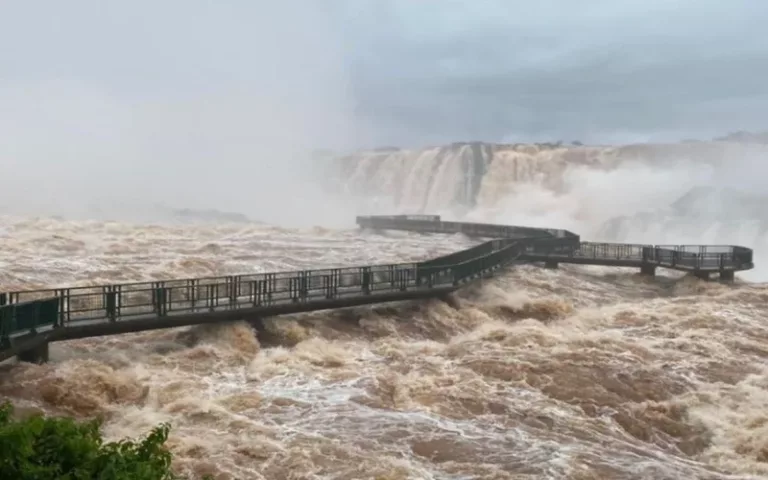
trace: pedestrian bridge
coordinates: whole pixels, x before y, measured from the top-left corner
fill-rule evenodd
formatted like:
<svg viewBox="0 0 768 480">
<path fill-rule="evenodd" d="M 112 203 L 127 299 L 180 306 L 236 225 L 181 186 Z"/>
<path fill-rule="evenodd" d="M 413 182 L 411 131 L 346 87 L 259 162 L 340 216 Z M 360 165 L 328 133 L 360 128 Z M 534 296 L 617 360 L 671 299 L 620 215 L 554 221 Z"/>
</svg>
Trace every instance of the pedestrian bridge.
<svg viewBox="0 0 768 480">
<path fill-rule="evenodd" d="M 428 234 L 461 234 L 485 240 L 476 246 L 440 257 L 419 262 L 200 278 L 0 293 L 0 362 L 16 355 L 21 361 L 47 362 L 49 342 L 236 320 L 250 320 L 258 329 L 262 318 L 278 315 L 443 296 L 474 280 L 492 275 L 503 268 L 516 264 L 541 262 L 546 268 L 555 268 L 562 263 L 634 267 L 644 274 L 653 275 L 658 267 L 688 272 L 704 280 L 716 274 L 721 280 L 732 281 L 735 272 L 753 268 L 752 250 L 741 246 L 657 245 L 582 242 L 579 236 L 566 230 L 443 221 L 439 216 L 417 215 L 356 217 L 359 227 L 371 230 L 402 230 Z"/>
</svg>

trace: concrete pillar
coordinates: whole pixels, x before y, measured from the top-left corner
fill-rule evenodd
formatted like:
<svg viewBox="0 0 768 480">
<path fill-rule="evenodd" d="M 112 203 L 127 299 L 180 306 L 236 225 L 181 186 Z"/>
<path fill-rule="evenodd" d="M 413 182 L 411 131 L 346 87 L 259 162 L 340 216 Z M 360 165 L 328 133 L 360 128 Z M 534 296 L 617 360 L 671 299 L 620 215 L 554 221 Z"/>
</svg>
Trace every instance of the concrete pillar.
<svg viewBox="0 0 768 480">
<path fill-rule="evenodd" d="M 694 271 L 694 276 L 698 278 L 707 281 L 711 280 L 710 279 L 710 272 L 706 271 Z"/>
<path fill-rule="evenodd" d="M 545 268 L 550 269 L 557 269 L 558 267 L 558 262 L 554 260 L 546 260 L 545 263 Z"/>
<path fill-rule="evenodd" d="M 641 275 L 654 276 L 655 276 L 655 274 L 656 266 L 651 264 L 645 264 L 641 266 L 640 271 Z"/>
<path fill-rule="evenodd" d="M 49 344 L 46 342 L 37 346 L 21 352 L 17 356 L 17 360 L 23 362 L 31 363 L 40 364 L 48 362 L 49 358 Z"/>
<path fill-rule="evenodd" d="M 735 278 L 735 272 L 732 270 L 724 270 L 720 272 L 720 281 L 727 282 L 733 282 Z"/>
</svg>

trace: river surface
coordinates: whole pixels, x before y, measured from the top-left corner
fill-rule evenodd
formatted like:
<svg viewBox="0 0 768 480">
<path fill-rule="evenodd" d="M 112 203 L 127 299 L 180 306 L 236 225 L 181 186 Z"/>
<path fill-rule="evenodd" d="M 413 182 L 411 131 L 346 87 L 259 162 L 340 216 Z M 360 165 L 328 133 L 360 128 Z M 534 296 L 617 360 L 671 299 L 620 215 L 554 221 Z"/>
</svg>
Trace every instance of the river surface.
<svg viewBox="0 0 768 480">
<path fill-rule="evenodd" d="M 88 339 L 54 344 L 49 365 L 7 364 L 0 367 L 0 394 L 20 406 L 83 417 L 104 416 L 107 438 L 142 435 L 159 422 L 171 422 L 175 468 L 196 478 L 210 472 L 216 479 L 580 479 L 765 478 L 768 474 L 768 288 L 760 283 L 710 284 L 671 272 L 646 279 L 630 269 L 562 265 L 558 271 L 524 265 L 459 291 L 448 301 L 422 301 L 282 317 L 266 321 L 270 339 L 260 339 L 245 322 Z M 351 229 L 286 229 L 261 225 L 204 226 L 145 225 L 7 217 L 0 232 L 0 286 L 5 290 L 65 285 L 110 283 L 418 260 L 464 248 L 476 242 L 461 236 L 426 236 L 404 233 L 370 234 Z"/>
</svg>

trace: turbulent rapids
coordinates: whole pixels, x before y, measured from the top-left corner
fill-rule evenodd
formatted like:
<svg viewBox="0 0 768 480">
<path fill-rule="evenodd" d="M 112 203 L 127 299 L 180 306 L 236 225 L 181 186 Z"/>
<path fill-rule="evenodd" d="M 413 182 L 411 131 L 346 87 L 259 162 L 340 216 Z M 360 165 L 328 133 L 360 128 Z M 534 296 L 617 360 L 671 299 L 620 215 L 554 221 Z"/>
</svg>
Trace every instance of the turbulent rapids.
<svg viewBox="0 0 768 480">
<path fill-rule="evenodd" d="M 281 317 L 265 321 L 266 332 L 258 335 L 245 323 L 156 331 L 52 344 L 50 364 L 6 364 L 0 367 L 0 394 L 24 409 L 106 418 L 106 436 L 111 439 L 141 434 L 161 421 L 171 422 L 176 469 L 199 476 L 209 472 L 222 479 L 499 479 L 762 478 L 768 475 L 768 330 L 768 289 L 764 283 L 708 283 L 679 272 L 659 271 L 656 277 L 640 276 L 636 269 L 567 265 L 554 270 L 525 265 L 457 292 L 447 299 Z M 181 225 L 2 217 L 0 291 L 20 290 L 77 284 L 86 285 L 424 260 L 472 246 L 476 241 L 458 234 L 425 236 L 405 232 L 361 233 L 355 228 L 284 228 L 248 223 Z M 540 198 L 561 199 L 566 213 L 575 190 L 556 178 L 537 183 Z M 415 185 L 407 196 L 439 211 L 441 189 L 418 198 Z M 491 177 L 485 174 L 475 206 L 489 205 Z M 517 177 L 504 188 L 530 192 L 532 182 Z M 391 178 L 423 179 L 392 163 Z M 591 236 L 578 211 L 570 219 L 576 231 Z M 747 234 L 721 242 L 762 246 Z M 448 185 L 454 168 L 446 166 L 433 183 Z M 678 185 L 683 191 L 667 191 L 670 203 L 685 194 L 690 185 Z M 531 224 L 514 218 L 487 218 L 498 223 Z M 628 209 L 623 232 L 637 227 Z M 655 210 L 647 201 L 637 202 L 635 212 Z M 534 212 L 511 209 L 509 215 L 530 218 Z M 571 226 L 543 217 L 540 224 Z M 689 228 L 708 231 L 704 219 Z M 531 168 L 531 179 L 545 179 Z M 456 172 L 456 185 L 466 185 Z M 614 211 L 601 211 L 609 221 Z"/>
<path fill-rule="evenodd" d="M 767 292 L 762 286 L 726 286 L 673 275 L 650 279 L 606 268 L 567 266 L 554 270 L 523 266 L 500 278 L 461 292 L 452 301 L 358 309 L 351 312 L 301 315 L 269 323 L 269 338 L 257 339 L 249 326 L 239 324 L 137 334 L 54 344 L 51 364 L 6 366 L 0 377 L 0 392 L 20 405 L 87 416 L 105 414 L 110 438 L 136 434 L 165 419 L 175 426 L 172 442 L 180 471 L 220 473 L 225 478 L 513 478 L 519 477 L 630 478 L 640 472 L 659 478 L 680 475 L 690 478 L 724 478 L 716 472 L 766 473 L 765 390 L 768 379 L 763 362 L 768 331 L 761 322 Z M 437 240 L 403 233 L 361 237 L 355 230 L 285 230 L 259 226 L 207 227 L 143 227 L 110 223 L 28 220 L 6 223 L 4 284 L 18 287 L 66 282 L 95 283 L 160 276 L 239 273 L 257 263 L 285 270 L 375 259 L 413 260 L 451 252 L 472 242 L 458 235 Z"/>
<path fill-rule="evenodd" d="M 435 215 L 357 216 L 356 223 L 362 228 L 419 232 L 425 234 L 461 234 L 486 240 L 478 245 L 446 255 L 417 262 L 349 266 L 338 268 L 274 272 L 90 286 L 65 286 L 60 288 L 3 292 L 0 296 L 0 362 L 16 355 L 19 360 L 32 363 L 48 362 L 50 343 L 98 336 L 244 320 L 249 321 L 259 331 L 263 331 L 263 318 L 418 299 L 442 298 L 469 283 L 487 278 L 506 268 L 524 263 L 542 262 L 546 268 L 556 268 L 559 263 L 611 266 L 636 267 L 645 275 L 654 275 L 658 267 L 687 272 L 709 281 L 714 273 L 723 281 L 733 281 L 736 272 L 754 269 L 752 249 L 740 246 L 706 245 L 680 245 L 676 246 L 583 242 L 577 234 L 561 229 L 548 229 L 465 222 L 445 221 Z"/>
</svg>

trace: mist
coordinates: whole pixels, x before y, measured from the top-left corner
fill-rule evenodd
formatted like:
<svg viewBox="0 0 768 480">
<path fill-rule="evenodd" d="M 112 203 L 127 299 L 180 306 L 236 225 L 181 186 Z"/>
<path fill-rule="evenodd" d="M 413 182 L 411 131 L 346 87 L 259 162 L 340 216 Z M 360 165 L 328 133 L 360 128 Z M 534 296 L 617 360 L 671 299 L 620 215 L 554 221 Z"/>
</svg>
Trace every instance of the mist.
<svg viewBox="0 0 768 480">
<path fill-rule="evenodd" d="M 162 219 L 162 208 L 217 209 L 242 213 L 254 220 L 289 226 L 351 225 L 355 213 L 371 213 L 371 205 L 328 187 L 332 169 L 310 153 L 318 150 L 345 151 L 384 145 L 438 145 L 464 140 L 487 140 L 492 142 L 574 140 L 595 144 L 672 141 L 684 138 L 707 138 L 740 129 L 765 129 L 768 90 L 762 81 L 768 61 L 768 39 L 761 21 L 768 8 L 746 0 L 725 3 L 706 0 L 591 2 L 548 1 L 408 2 L 313 1 L 204 3 L 174 0 L 158 4 L 144 0 L 122 4 L 80 0 L 72 2 L 7 2 L 0 6 L 0 163 L 6 182 L 0 190 L 0 212 L 146 220 Z M 591 231 L 618 214 L 660 209 L 695 185 L 718 183 L 757 192 L 765 190 L 764 153 L 739 151 L 714 168 L 687 158 L 658 167 L 651 158 L 612 172 L 570 171 L 568 200 L 524 184 L 494 212 L 470 212 L 473 217 Z M 377 214 L 394 209 L 393 202 L 379 201 Z"/>
<path fill-rule="evenodd" d="M 326 11 L 316 2 L 296 0 L 284 2 L 237 2 L 224 5 L 183 1 L 111 3 L 83 0 L 72 2 L 17 2 L 0 5 L 0 49 L 0 164 L 6 180 L 0 191 L 0 212 L 32 214 L 50 213 L 68 216 L 147 217 L 160 205 L 176 208 L 218 209 L 243 213 L 255 220 L 288 224 L 321 223 L 341 207 L 330 208 L 328 195 L 317 190 L 318 177 L 309 153 L 315 148 L 338 148 L 355 135 L 341 38 L 336 34 Z"/>
<path fill-rule="evenodd" d="M 492 210 L 475 210 L 465 217 L 470 220 L 552 228 L 565 228 L 580 234 L 583 240 L 668 245 L 740 245 L 754 249 L 755 269 L 739 273 L 740 278 L 751 281 L 768 281 L 768 213 L 755 210 L 755 206 L 765 202 L 768 189 L 768 145 L 740 145 L 732 144 L 718 162 L 710 164 L 685 158 L 669 160 L 661 166 L 657 159 L 649 156 L 607 171 L 584 167 L 576 167 L 565 172 L 563 191 L 556 192 L 533 183 L 519 185 L 513 193 L 502 198 Z M 679 199 L 695 190 L 703 196 L 693 200 L 690 205 L 674 205 Z M 740 203 L 749 200 L 750 206 Z"/>
</svg>

